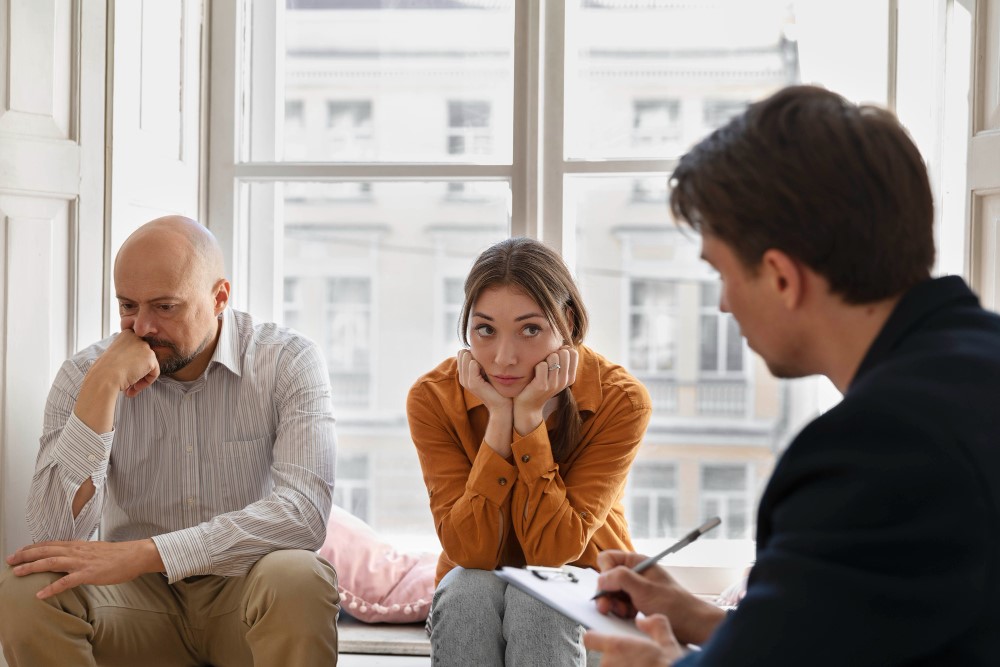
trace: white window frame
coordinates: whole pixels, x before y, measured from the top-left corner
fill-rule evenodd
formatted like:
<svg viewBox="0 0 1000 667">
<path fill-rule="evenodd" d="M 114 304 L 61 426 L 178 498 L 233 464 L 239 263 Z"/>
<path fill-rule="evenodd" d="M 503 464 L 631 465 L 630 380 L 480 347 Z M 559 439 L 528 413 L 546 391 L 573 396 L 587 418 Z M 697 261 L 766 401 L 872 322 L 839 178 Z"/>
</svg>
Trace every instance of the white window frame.
<svg viewBox="0 0 1000 667">
<path fill-rule="evenodd" d="M 211 4 L 211 75 L 212 107 L 209 120 L 208 223 L 221 241 L 236 289 L 233 302 L 264 317 L 277 315 L 281 303 L 275 247 L 265 243 L 249 244 L 249 231 L 237 218 L 240 183 L 257 180 L 322 180 L 477 179 L 510 181 L 512 189 L 511 234 L 538 238 L 560 251 L 571 266 L 575 265 L 575 231 L 563 221 L 565 176 L 636 174 L 672 172 L 676 159 L 564 159 L 564 77 L 566 5 L 563 0 L 515 0 L 513 159 L 511 164 L 352 164 L 243 162 L 238 154 L 239 138 L 249 135 L 250 128 L 240 127 L 240 111 L 250 97 L 276 100 L 274 114 L 283 113 L 283 96 L 275 94 L 276 66 L 261 55 L 279 53 L 283 32 L 280 7 L 272 0 L 217 0 Z M 998 142 L 995 133 L 980 132 L 967 157 L 969 142 L 948 143 L 947 138 L 968 128 L 972 112 L 961 89 L 974 76 L 972 53 L 997 49 L 985 26 L 990 14 L 983 0 L 936 0 L 932 10 L 939 17 L 930 33 L 917 35 L 912 45 L 897 32 L 914 3 L 885 0 L 889 15 L 889 69 L 887 99 L 903 119 L 923 129 L 913 133 L 929 162 L 938 203 L 937 234 L 940 246 L 938 271 L 969 275 L 977 288 L 989 288 L 994 307 L 1000 293 L 1000 266 L 992 259 L 1000 248 L 1000 237 L 983 214 L 974 223 L 966 222 L 978 201 L 966 184 L 966 156 L 972 191 L 989 179 Z M 929 73 L 932 84 L 898 97 L 897 82 L 900 64 L 919 59 L 914 55 L 929 48 L 936 69 Z M 919 122 L 929 104 L 934 112 L 927 122 Z M 243 42 L 251 34 L 256 54 Z M 259 21 L 244 21 L 251 11 L 259 15 Z M 241 59 L 250 59 L 253 67 L 240 67 Z"/>
</svg>

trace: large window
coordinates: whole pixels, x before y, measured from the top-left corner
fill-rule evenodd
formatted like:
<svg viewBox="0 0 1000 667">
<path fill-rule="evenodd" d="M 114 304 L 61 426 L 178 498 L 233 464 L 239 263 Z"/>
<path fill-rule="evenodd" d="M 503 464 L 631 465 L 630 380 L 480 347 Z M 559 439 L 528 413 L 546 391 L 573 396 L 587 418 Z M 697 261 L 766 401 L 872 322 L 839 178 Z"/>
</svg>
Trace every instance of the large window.
<svg viewBox="0 0 1000 667">
<path fill-rule="evenodd" d="M 692 527 L 711 509 L 725 516 L 718 543 L 752 539 L 756 495 L 795 425 L 813 411 L 746 349 L 732 318 L 717 311 L 717 279 L 700 260 L 697 235 L 672 225 L 666 204 L 668 177 L 683 151 L 753 101 L 798 80 L 826 82 L 855 99 L 889 102 L 888 0 L 825 4 L 779 0 L 715 3 L 677 3 L 658 0 L 574 0 L 540 3 L 524 0 L 302 1 L 221 0 L 213 5 L 213 88 L 209 219 L 230 255 L 236 304 L 262 319 L 284 319 L 322 344 L 333 381 L 341 461 L 379 461 L 365 469 L 365 479 L 380 492 L 366 501 L 365 519 L 382 532 L 429 547 L 435 540 L 422 479 L 405 420 L 405 396 L 412 382 L 458 348 L 455 329 L 462 282 L 475 256 L 490 243 L 513 234 L 538 237 L 561 251 L 580 282 L 592 325 L 586 343 L 647 382 L 656 410 L 630 481 L 626 508 L 639 549 L 650 549 Z"/>
</svg>

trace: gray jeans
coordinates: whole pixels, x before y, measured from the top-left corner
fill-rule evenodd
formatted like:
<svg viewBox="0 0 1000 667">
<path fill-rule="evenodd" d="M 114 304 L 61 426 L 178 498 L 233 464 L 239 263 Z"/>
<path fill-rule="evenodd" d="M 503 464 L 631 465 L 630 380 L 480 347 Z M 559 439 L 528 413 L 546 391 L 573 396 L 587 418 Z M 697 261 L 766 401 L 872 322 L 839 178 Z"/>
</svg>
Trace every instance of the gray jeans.
<svg viewBox="0 0 1000 667">
<path fill-rule="evenodd" d="M 583 627 L 501 579 L 490 571 L 456 567 L 443 578 L 435 593 L 427 625 L 430 633 L 432 664 L 436 666 L 516 667 L 551 666 L 581 667 L 586 664 L 586 654 L 582 642 Z"/>
</svg>

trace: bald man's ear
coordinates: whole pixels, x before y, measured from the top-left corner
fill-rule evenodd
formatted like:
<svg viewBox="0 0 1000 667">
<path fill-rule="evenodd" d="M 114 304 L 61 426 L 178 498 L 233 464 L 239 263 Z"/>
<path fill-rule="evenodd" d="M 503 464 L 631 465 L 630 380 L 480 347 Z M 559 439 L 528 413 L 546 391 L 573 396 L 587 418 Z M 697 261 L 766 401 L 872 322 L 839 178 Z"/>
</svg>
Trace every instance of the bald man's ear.
<svg viewBox="0 0 1000 667">
<path fill-rule="evenodd" d="M 215 303 L 214 308 L 216 316 L 220 315 L 225 309 L 228 303 L 231 287 L 229 281 L 223 278 L 218 280 L 213 287 L 213 294 Z"/>
</svg>

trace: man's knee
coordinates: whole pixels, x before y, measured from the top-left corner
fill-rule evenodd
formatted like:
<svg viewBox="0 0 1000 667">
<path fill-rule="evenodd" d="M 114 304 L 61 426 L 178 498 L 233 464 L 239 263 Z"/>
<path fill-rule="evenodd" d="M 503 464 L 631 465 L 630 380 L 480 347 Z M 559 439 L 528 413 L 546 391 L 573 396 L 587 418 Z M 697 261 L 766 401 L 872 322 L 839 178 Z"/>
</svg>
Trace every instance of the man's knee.
<svg viewBox="0 0 1000 667">
<path fill-rule="evenodd" d="M 16 576 L 10 567 L 5 565 L 0 573 L 0 643 L 4 640 L 10 641 L 11 637 L 22 631 L 32 632 L 38 629 L 33 627 L 38 614 L 53 603 L 37 599 L 36 593 L 64 575 L 56 573 L 36 573 L 23 576 Z"/>
<path fill-rule="evenodd" d="M 290 606 L 311 613 L 328 613 L 336 615 L 339 610 L 339 597 L 336 572 L 326 559 L 311 551 L 299 550 L 279 550 L 266 555 L 257 562 L 249 573 L 246 590 L 248 607 L 270 606 L 276 604 Z"/>
</svg>

